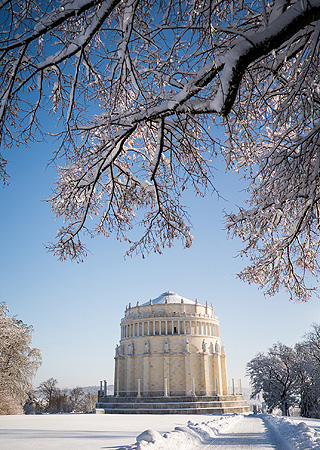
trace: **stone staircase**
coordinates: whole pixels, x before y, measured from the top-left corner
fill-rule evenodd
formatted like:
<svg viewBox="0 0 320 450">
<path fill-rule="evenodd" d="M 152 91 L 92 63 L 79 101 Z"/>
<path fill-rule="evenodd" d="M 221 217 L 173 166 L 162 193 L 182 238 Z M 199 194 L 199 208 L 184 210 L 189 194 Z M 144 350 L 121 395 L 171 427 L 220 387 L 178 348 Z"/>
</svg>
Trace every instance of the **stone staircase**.
<svg viewBox="0 0 320 450">
<path fill-rule="evenodd" d="M 240 413 L 245 413 L 251 411 L 244 400 L 242 395 L 225 395 L 223 396 L 187 396 L 153 397 L 99 397 L 96 409 L 107 414 L 217 414 Z"/>
</svg>

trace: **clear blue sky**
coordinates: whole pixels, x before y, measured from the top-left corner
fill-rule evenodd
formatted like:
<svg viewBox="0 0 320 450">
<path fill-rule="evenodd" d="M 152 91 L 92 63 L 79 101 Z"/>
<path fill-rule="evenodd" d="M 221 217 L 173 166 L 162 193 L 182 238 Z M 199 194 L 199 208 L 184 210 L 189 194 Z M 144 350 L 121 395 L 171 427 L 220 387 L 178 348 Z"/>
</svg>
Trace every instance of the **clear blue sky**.
<svg viewBox="0 0 320 450">
<path fill-rule="evenodd" d="M 114 348 L 119 339 L 120 323 L 126 304 L 146 301 L 159 295 L 166 290 L 172 290 L 190 299 L 213 304 L 220 321 L 221 336 L 226 345 L 228 378 L 242 378 L 245 386 L 249 380 L 244 377 L 246 363 L 260 351 L 264 351 L 277 341 L 293 346 L 310 328 L 311 322 L 320 322 L 320 300 L 315 299 L 306 304 L 291 303 L 285 292 L 273 298 L 267 298 L 254 286 L 249 286 L 238 280 L 235 275 L 246 263 L 235 256 L 242 242 L 227 240 L 223 225 L 222 209 L 236 210 L 234 205 L 243 201 L 243 186 L 236 175 L 225 174 L 223 166 L 217 171 L 216 184 L 226 201 L 211 195 L 204 199 L 194 198 L 191 193 L 187 193 L 193 225 L 194 243 L 191 249 L 183 249 L 180 242 L 160 256 L 151 255 L 144 260 L 138 257 L 123 260 L 127 247 L 111 238 L 90 239 L 88 245 L 91 251 L 84 263 L 58 262 L 53 255 L 47 253 L 44 245 L 54 238 L 58 226 L 45 199 L 49 197 L 56 174 L 53 168 L 43 171 L 51 155 L 51 144 L 37 144 L 28 149 L 15 149 L 7 153 L 11 185 L 0 189 L 2 211 L 0 224 L 1 266 L 0 300 L 7 303 L 12 314 L 17 314 L 25 323 L 34 325 L 33 345 L 42 349 L 43 363 L 34 382 L 36 387 L 43 380 L 53 377 L 57 379 L 60 387 L 93 385 L 104 379 L 113 383 Z"/>
</svg>

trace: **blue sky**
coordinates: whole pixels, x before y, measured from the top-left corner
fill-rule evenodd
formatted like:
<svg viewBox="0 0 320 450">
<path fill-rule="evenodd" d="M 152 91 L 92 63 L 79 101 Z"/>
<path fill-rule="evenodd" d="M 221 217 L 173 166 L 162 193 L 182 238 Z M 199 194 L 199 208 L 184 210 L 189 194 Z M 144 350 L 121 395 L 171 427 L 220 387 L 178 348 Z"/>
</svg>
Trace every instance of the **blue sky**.
<svg viewBox="0 0 320 450">
<path fill-rule="evenodd" d="M 235 256 L 241 245 L 240 240 L 228 241 L 224 230 L 222 209 L 236 210 L 234 205 L 244 201 L 243 184 L 235 174 L 225 174 L 223 164 L 216 173 L 216 185 L 226 200 L 218 199 L 216 195 L 208 195 L 205 199 L 194 198 L 191 192 L 187 194 L 193 226 L 194 242 L 190 249 L 183 249 L 180 242 L 160 256 L 152 254 L 144 260 L 139 257 L 123 260 L 127 247 L 111 238 L 90 239 L 87 244 L 91 252 L 84 263 L 58 262 L 53 255 L 46 252 L 45 244 L 54 239 L 58 226 L 45 199 L 49 197 L 56 174 L 53 166 L 44 171 L 53 146 L 47 143 L 33 145 L 28 149 L 14 149 L 6 154 L 9 160 L 10 185 L 0 189 L 2 212 L 0 224 L 1 268 L 0 301 L 6 302 L 12 314 L 17 314 L 25 323 L 34 325 L 33 345 L 42 349 L 43 363 L 34 382 L 35 387 L 43 380 L 53 377 L 57 379 L 60 387 L 72 387 L 98 384 L 101 379 L 113 382 L 114 348 L 119 339 L 120 323 L 126 304 L 147 301 L 170 289 L 189 299 L 212 303 L 220 320 L 220 334 L 226 346 L 228 378 L 242 378 L 245 386 L 249 380 L 244 377 L 246 363 L 260 351 L 264 351 L 277 341 L 292 345 L 302 339 L 303 334 L 309 331 L 311 323 L 320 321 L 319 299 L 303 304 L 291 303 L 284 292 L 272 298 L 265 298 L 261 291 L 238 280 L 235 275 L 246 263 Z"/>
</svg>

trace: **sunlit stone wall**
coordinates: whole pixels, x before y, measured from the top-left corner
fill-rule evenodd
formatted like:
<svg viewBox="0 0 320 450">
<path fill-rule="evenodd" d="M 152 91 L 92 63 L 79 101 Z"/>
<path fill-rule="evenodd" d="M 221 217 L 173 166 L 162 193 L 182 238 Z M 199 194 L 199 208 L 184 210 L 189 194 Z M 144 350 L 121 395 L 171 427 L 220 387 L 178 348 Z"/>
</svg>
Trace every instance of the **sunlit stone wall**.
<svg viewBox="0 0 320 450">
<path fill-rule="evenodd" d="M 121 336 L 120 343 L 116 346 L 115 365 L 115 396 L 149 396 L 166 395 L 170 396 L 193 395 L 199 396 L 208 395 L 227 395 L 226 358 L 224 348 L 219 336 L 219 320 L 214 314 L 213 306 L 203 305 L 184 298 L 172 292 L 166 292 L 157 298 L 141 305 L 127 306 L 124 317 L 121 321 Z"/>
</svg>

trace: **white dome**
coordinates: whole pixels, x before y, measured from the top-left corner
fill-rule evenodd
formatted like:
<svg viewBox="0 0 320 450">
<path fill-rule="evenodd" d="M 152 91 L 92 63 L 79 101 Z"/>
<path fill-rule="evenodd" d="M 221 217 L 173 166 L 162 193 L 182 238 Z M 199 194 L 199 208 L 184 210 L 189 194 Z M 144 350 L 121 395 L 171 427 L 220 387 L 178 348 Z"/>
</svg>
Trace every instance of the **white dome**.
<svg viewBox="0 0 320 450">
<path fill-rule="evenodd" d="M 173 292 L 169 291 L 163 293 L 158 297 L 152 300 L 152 304 L 178 303 L 195 304 L 195 302 L 186 298 L 183 297 Z M 148 304 L 150 302 L 145 302 L 144 305 Z"/>
</svg>

